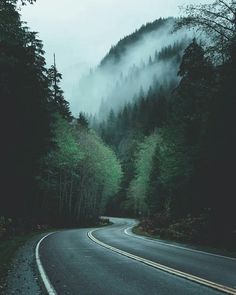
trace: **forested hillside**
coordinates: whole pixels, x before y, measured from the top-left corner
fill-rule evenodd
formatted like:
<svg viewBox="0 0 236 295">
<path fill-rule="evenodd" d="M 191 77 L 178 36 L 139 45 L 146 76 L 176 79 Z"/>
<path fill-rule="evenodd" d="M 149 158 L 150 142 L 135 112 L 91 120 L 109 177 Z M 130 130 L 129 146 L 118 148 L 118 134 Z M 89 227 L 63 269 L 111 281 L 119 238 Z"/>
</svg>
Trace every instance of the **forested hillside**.
<svg viewBox="0 0 236 295">
<path fill-rule="evenodd" d="M 234 170 L 236 162 L 235 106 L 236 48 L 236 3 L 230 0 L 216 0 L 213 4 L 187 6 L 184 17 L 179 19 L 168 18 L 149 23 L 119 41 L 102 60 L 98 67 L 82 78 L 78 86 L 78 95 L 92 103 L 89 113 L 97 115 L 73 117 L 61 86 L 62 75 L 58 70 L 55 58 L 52 66 L 47 68 L 43 44 L 36 32 L 31 31 L 21 19 L 20 5 L 32 5 L 34 1 L 0 0 L 0 85 L 3 157 L 2 166 L 2 188 L 0 208 L 0 239 L 7 231 L 14 232 L 16 228 L 31 228 L 38 224 L 67 226 L 95 224 L 100 214 L 139 217 L 142 229 L 165 238 L 205 244 L 233 246 L 236 241 L 236 221 L 234 207 L 236 192 L 234 181 Z"/>
<path fill-rule="evenodd" d="M 116 46 L 112 46 L 109 52 L 102 60 L 100 64 L 100 67 L 104 67 L 109 66 L 109 63 L 118 64 L 120 60 L 122 60 L 124 56 L 129 49 L 129 47 L 133 47 L 138 44 L 141 43 L 143 38 L 150 34 L 155 34 L 157 31 L 160 38 L 160 36 L 161 30 L 165 29 L 167 27 L 171 27 L 175 19 L 171 17 L 167 19 L 161 18 L 151 23 L 146 23 L 148 24 L 144 25 L 138 30 L 128 36 L 125 37 L 118 42 Z"/>
<path fill-rule="evenodd" d="M 48 69 L 45 61 L 43 45 L 37 34 L 29 29 L 26 23 L 21 20 L 20 5 L 31 4 L 35 1 L 0 0 L 0 82 L 2 143 L 3 149 L 3 161 L 1 162 L 2 178 L 0 210 L 0 237 L 27 229 L 32 229 L 36 224 L 57 225 L 63 226 L 70 225 L 95 224 L 109 198 L 117 192 L 122 174 L 120 165 L 113 151 L 89 128 L 86 120 L 81 114 L 79 118 L 73 118 L 68 103 L 60 86 L 62 76 L 57 69 L 56 62 Z"/>
<path fill-rule="evenodd" d="M 161 75 L 151 83 L 148 91 L 141 91 L 137 70 L 135 79 L 137 95 L 135 99 L 127 97 L 122 101 L 123 107 L 119 109 L 110 109 L 107 119 L 96 125 L 99 133 L 107 144 L 113 148 L 121 161 L 124 173 L 121 190 L 107 206 L 108 214 L 140 217 L 142 221 L 142 228 L 161 237 L 198 243 L 218 245 L 222 244 L 234 247 L 236 239 L 235 235 L 236 223 L 234 206 L 236 193 L 234 182 L 234 169 L 236 162 L 235 104 L 236 50 L 236 6 L 234 1 L 216 1 L 211 5 L 190 6 L 186 8 L 186 18 L 177 21 L 175 25 L 175 34 L 181 28 L 189 27 L 198 31 L 199 37 L 189 41 L 182 53 L 183 42 L 164 48 L 155 54 L 155 58 L 150 57 L 150 63 L 163 63 Z M 138 32 L 124 39 L 113 48 L 101 64 L 108 63 L 111 58 L 120 58 L 126 45 L 136 41 Z M 176 74 L 170 79 L 164 69 L 169 64 L 162 62 L 166 60 L 175 60 Z M 144 31 L 142 27 L 140 34 Z"/>
<path fill-rule="evenodd" d="M 111 108 L 116 111 L 122 107 L 125 103 L 132 102 L 138 98 L 143 93 L 146 95 L 150 88 L 156 86 L 157 82 L 163 84 L 174 83 L 176 86 L 179 80 L 176 74 L 184 49 L 191 39 L 193 35 L 191 31 L 181 30 L 174 34 L 171 34 L 174 28 L 175 18 L 169 18 L 165 19 L 159 19 L 152 23 L 148 23 L 132 34 L 119 41 L 117 45 L 112 47 L 109 53 L 106 55 L 97 68 L 91 70 L 88 75 L 83 76 L 78 86 L 78 97 L 82 97 L 88 101 L 93 103 L 87 113 L 97 113 L 98 108 L 99 110 L 97 119 L 102 120 L 108 115 Z"/>
</svg>

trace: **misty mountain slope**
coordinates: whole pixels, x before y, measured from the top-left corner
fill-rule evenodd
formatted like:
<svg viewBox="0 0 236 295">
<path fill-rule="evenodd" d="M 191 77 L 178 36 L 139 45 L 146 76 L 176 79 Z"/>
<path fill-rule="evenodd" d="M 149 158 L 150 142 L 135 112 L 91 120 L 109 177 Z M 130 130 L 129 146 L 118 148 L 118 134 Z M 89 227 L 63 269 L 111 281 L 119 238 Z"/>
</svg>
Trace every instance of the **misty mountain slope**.
<svg viewBox="0 0 236 295">
<path fill-rule="evenodd" d="M 155 21 L 142 26 L 139 30 L 137 30 L 133 33 L 127 36 L 126 36 L 118 42 L 116 46 L 112 46 L 109 52 L 102 60 L 100 66 L 104 66 L 111 61 L 111 62 L 116 63 L 120 61 L 128 48 L 136 44 L 141 41 L 142 41 L 142 37 L 143 37 L 147 34 L 154 32 L 155 32 L 164 26 L 168 23 L 174 21 L 174 19 L 173 18 L 163 19 L 165 18 L 161 18 L 156 20 Z"/>
<path fill-rule="evenodd" d="M 96 69 L 91 70 L 89 74 L 80 80 L 78 97 L 84 97 L 88 101 L 93 102 L 92 109 L 90 104 L 90 112 L 98 114 L 99 119 L 105 119 L 111 108 L 117 111 L 127 103 L 135 101 L 143 92 L 145 96 L 151 87 L 156 87 L 157 84 L 177 84 L 179 80 L 177 76 L 178 67 L 185 47 L 189 41 L 191 34 L 184 31 L 180 31 L 174 34 L 172 32 L 175 20 L 172 17 L 167 19 L 160 19 L 143 26 L 137 31 L 118 42 L 116 46 L 113 46 L 108 54 L 104 58 Z"/>
</svg>

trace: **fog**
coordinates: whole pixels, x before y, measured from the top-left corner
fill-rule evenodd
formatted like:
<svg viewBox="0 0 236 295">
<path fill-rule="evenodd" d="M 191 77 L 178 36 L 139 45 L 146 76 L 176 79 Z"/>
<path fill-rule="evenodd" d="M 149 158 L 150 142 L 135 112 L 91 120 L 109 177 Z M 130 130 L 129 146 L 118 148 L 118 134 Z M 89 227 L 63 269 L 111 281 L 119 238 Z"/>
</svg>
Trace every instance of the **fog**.
<svg viewBox="0 0 236 295">
<path fill-rule="evenodd" d="M 80 111 L 97 111 L 94 105 L 99 106 L 98 100 L 92 101 L 88 101 L 88 97 L 78 96 L 78 86 L 80 78 L 91 68 L 95 68 L 106 54 L 109 50 L 111 46 L 116 44 L 118 40 L 131 33 L 146 23 L 153 21 L 160 17 L 179 16 L 179 6 L 191 3 L 199 3 L 199 0 L 168 0 L 164 1 L 156 0 L 57 0 L 37 0 L 36 4 L 32 5 L 28 5 L 22 9 L 23 20 L 27 21 L 32 30 L 39 32 L 39 37 L 43 40 L 46 53 L 46 59 L 49 67 L 53 62 L 53 53 L 56 53 L 58 69 L 63 73 L 63 87 L 67 100 L 70 102 L 73 114 L 77 116 Z M 206 3 L 213 2 L 210 0 L 202 0 Z"/>
<path fill-rule="evenodd" d="M 133 45 L 126 47 L 124 53 L 123 52 L 120 59 L 117 63 L 112 59 L 107 62 L 103 65 L 98 67 L 82 78 L 79 83 L 75 92 L 87 102 L 87 106 L 84 110 L 88 113 L 97 113 L 102 120 L 112 107 L 115 112 L 126 103 L 134 100 L 141 91 L 145 95 L 153 85 L 173 82 L 178 80 L 177 74 L 179 65 L 175 58 L 161 61 L 157 59 L 158 54 L 163 48 L 177 44 L 184 46 L 180 52 L 182 56 L 183 50 L 190 41 L 193 36 L 193 32 L 186 32 L 184 29 L 173 34 L 174 19 L 169 19 L 166 24 L 162 27 L 145 35 Z"/>
</svg>

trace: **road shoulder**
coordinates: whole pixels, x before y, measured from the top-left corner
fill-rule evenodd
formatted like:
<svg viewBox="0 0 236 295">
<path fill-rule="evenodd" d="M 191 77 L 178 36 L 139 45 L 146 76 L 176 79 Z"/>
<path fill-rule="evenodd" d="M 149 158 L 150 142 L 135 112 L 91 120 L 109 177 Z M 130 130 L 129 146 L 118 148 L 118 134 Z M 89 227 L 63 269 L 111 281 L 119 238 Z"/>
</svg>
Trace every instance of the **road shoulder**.
<svg viewBox="0 0 236 295">
<path fill-rule="evenodd" d="M 147 238 L 148 239 L 155 240 L 159 242 L 167 244 L 185 248 L 202 252 L 204 252 L 216 255 L 223 256 L 236 259 L 236 252 L 233 252 L 228 250 L 215 248 L 206 246 L 190 244 L 188 243 L 182 243 L 178 241 L 161 239 L 159 236 L 153 235 L 140 229 L 139 225 L 137 225 L 131 229 L 131 232 L 134 236 Z"/>
<path fill-rule="evenodd" d="M 38 274 L 35 257 L 35 248 L 38 242 L 45 234 L 40 234 L 30 238 L 24 245 L 17 250 L 14 256 L 7 275 L 6 282 L 6 290 L 4 291 L 4 295 L 33 295 L 31 294 L 38 295 L 45 295 L 44 289 Z"/>
</svg>

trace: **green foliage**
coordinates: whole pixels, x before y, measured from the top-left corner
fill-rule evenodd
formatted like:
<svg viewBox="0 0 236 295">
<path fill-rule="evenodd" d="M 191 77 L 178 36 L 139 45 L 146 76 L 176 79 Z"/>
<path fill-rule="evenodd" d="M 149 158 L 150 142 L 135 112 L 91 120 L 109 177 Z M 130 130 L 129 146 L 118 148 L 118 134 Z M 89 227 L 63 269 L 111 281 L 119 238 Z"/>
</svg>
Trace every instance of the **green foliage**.
<svg viewBox="0 0 236 295">
<path fill-rule="evenodd" d="M 56 119 L 53 128 L 52 128 L 54 132 L 54 142 L 56 147 L 55 154 L 55 160 L 56 166 L 57 164 L 59 168 L 64 168 L 68 169 L 71 167 L 76 166 L 79 161 L 83 158 L 83 154 L 80 150 L 78 143 L 76 139 L 76 136 L 72 126 L 71 126 L 64 120 L 58 115 L 57 114 Z"/>
<path fill-rule="evenodd" d="M 81 114 L 77 120 L 73 120 L 68 103 L 60 86 L 62 77 L 55 64 L 47 71 L 45 64 L 43 45 L 35 32 L 31 32 L 21 20 L 18 7 L 35 1 L 0 0 L 0 93 L 3 124 L 2 140 L 5 144 L 3 170 L 3 188 L 6 192 L 1 201 L 0 215 L 11 217 L 30 217 L 60 224 L 73 224 L 95 222 L 100 214 L 108 210 L 114 214 L 148 215 L 153 227 L 161 226 L 168 237 L 190 241 L 200 239 L 201 231 L 206 230 L 209 240 L 218 241 L 217 230 L 221 231 L 226 239 L 231 240 L 236 226 L 234 210 L 235 188 L 234 173 L 236 162 L 235 104 L 236 44 L 235 1 L 217 0 L 212 4 L 187 6 L 187 17 L 181 19 L 176 27 L 189 26 L 204 32 L 211 42 L 203 48 L 195 38 L 184 50 L 186 39 L 171 45 L 152 55 L 146 65 L 140 58 L 140 66 L 134 65 L 130 68 L 128 76 L 124 77 L 122 72 L 114 90 L 120 98 L 124 94 L 122 87 L 130 86 L 144 69 L 154 69 L 153 64 L 167 60 L 176 64 L 180 64 L 178 76 L 160 84 L 154 74 L 149 91 L 145 93 L 139 85 L 133 103 L 128 103 L 116 112 L 108 109 L 106 103 L 102 103 L 101 112 L 109 115 L 99 126 L 94 125 L 101 138 L 92 130 L 85 115 Z M 106 66 L 110 61 L 119 62 L 128 47 L 141 41 L 145 34 L 153 32 L 167 24 L 171 19 L 159 19 L 120 41 L 101 62 L 101 67 Z M 131 101 L 131 98 L 122 97 L 123 101 Z M 0 224 L 0 235 L 4 227 Z M 161 234 L 162 229 L 158 228 L 157 233 Z"/>
<path fill-rule="evenodd" d="M 56 64 L 54 64 L 48 69 L 47 74 L 49 84 L 50 94 L 50 101 L 52 109 L 55 112 L 59 112 L 62 117 L 67 120 L 70 121 L 72 120 L 72 115 L 70 111 L 69 104 L 66 100 L 65 100 L 63 91 L 60 86 L 60 84 L 62 77 L 61 73 L 59 73 L 57 69 Z"/>
<path fill-rule="evenodd" d="M 4 187 L 2 188 L 5 192 L 0 210 L 3 215 L 11 217 L 22 216 L 34 213 L 31 209 L 35 187 L 33 176 L 37 168 L 38 160 L 48 149 L 50 145 L 50 128 L 51 116 L 48 107 L 48 85 L 47 81 L 43 48 L 42 43 L 38 38 L 36 33 L 30 31 L 21 20 L 15 1 L 0 1 L 0 86 L 2 130 L 2 139 L 4 143 L 4 160 L 1 166 L 3 170 L 3 181 Z"/>
<path fill-rule="evenodd" d="M 88 120 L 84 114 L 80 113 L 79 116 L 78 120 L 77 118 L 77 123 L 80 127 L 87 128 L 89 127 L 89 123 Z"/>
<path fill-rule="evenodd" d="M 144 139 L 144 142 L 140 143 L 139 145 L 135 163 L 135 178 L 131 181 L 128 192 L 128 197 L 130 206 L 132 206 L 136 214 L 144 214 L 147 210 L 146 202 L 145 201 L 148 189 L 153 159 L 154 153 L 156 149 L 158 135 L 155 133 Z"/>
<path fill-rule="evenodd" d="M 63 91 L 60 86 L 62 76 L 58 71 L 55 63 L 47 71 L 45 64 L 43 46 L 36 33 L 29 30 L 21 20 L 19 12 L 19 4 L 23 5 L 27 2 L 33 3 L 35 1 L 6 1 L 0 0 L 0 94 L 2 101 L 2 109 L 8 118 L 2 117 L 8 128 L 4 128 L 3 139 L 5 146 L 4 155 L 6 160 L 2 166 L 6 193 L 1 201 L 0 214 L 18 220 L 22 219 L 30 224 L 37 220 L 42 222 L 60 225 L 96 222 L 98 217 L 109 198 L 118 191 L 122 175 L 121 167 L 115 155 L 89 127 L 87 119 L 81 114 L 77 120 L 73 120 L 69 107 L 69 103 L 65 100 Z M 1 224 L 0 233 L 4 230 Z M 7 111 L 11 112 L 11 117 Z"/>
<path fill-rule="evenodd" d="M 207 237 L 207 243 L 220 244 L 222 239 L 217 233 L 221 232 L 224 236 L 224 243 L 230 243 L 235 245 L 235 236 L 236 219 L 233 211 L 236 193 L 233 176 L 236 163 L 235 151 L 236 147 L 235 118 L 236 107 L 235 103 L 236 49 L 235 5 L 234 1 L 218 0 L 212 4 L 206 5 L 192 5 L 187 8 L 188 17 L 180 20 L 179 26 L 185 25 L 196 26 L 206 34 L 212 41 L 211 45 L 201 46 L 195 38 L 185 49 L 182 56 L 178 74 L 180 79 L 177 86 L 173 83 L 160 86 L 156 80 L 146 95 L 141 91 L 134 100 L 134 104 L 128 104 L 116 114 L 112 114 L 107 121 L 100 126 L 100 132 L 105 141 L 114 148 L 122 162 L 126 182 L 122 182 L 121 197 L 117 199 L 121 208 L 120 213 L 148 216 L 148 222 L 152 223 L 152 230 L 164 237 L 193 242 L 202 241 Z M 154 56 L 149 58 L 150 65 L 154 63 L 160 58 L 164 60 L 169 58 L 179 60 L 181 51 L 177 44 L 174 48 L 165 48 Z M 117 47 L 110 52 L 117 51 Z M 117 207 L 117 202 L 112 204 Z M 108 209 L 112 209 L 111 203 Z"/>
<path fill-rule="evenodd" d="M 53 128 L 54 132 L 54 140 L 55 147 L 43 160 L 43 172 L 38 178 L 39 183 L 43 192 L 44 198 L 39 200 L 39 204 L 44 212 L 45 208 L 53 217 L 52 221 L 58 220 L 59 223 L 69 223 L 73 224 L 78 223 L 85 224 L 89 222 L 96 222 L 98 217 L 102 212 L 105 205 L 110 197 L 118 191 L 122 175 L 121 167 L 114 153 L 101 140 L 95 133 L 84 126 L 72 124 L 68 124 L 61 116 L 57 115 Z"/>
</svg>

